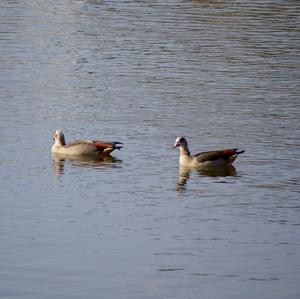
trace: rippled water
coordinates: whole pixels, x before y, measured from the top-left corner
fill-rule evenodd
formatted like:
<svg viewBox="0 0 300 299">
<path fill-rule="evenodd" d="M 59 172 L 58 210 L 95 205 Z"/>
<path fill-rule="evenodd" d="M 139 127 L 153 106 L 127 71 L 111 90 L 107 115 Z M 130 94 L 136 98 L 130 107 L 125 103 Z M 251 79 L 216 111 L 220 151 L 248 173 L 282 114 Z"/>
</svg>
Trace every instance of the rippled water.
<svg viewBox="0 0 300 299">
<path fill-rule="evenodd" d="M 298 1 L 89 1 L 5 1 L 0 3 L 0 156 L 1 178 L 0 211 L 0 298 L 219 298 L 299 298 L 300 256 L 300 224 L 299 91 L 299 30 L 300 6 Z M 238 147 L 247 151 L 235 162 L 235 172 L 226 174 L 184 173 L 178 169 L 178 152 L 170 147 L 178 135 L 186 135 L 192 153 L 227 147 Z M 56 161 L 51 157 L 52 135 L 56 128 L 62 129 L 68 140 L 83 138 L 110 139 L 124 142 L 124 148 L 114 154 L 118 161 Z"/>
</svg>

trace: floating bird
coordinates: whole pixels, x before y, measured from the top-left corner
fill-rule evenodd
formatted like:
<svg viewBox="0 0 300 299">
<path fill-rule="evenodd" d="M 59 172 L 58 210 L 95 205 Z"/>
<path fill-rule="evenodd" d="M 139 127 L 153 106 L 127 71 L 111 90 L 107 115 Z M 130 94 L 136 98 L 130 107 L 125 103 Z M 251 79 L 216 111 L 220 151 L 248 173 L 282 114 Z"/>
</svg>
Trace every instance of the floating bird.
<svg viewBox="0 0 300 299">
<path fill-rule="evenodd" d="M 109 142 L 103 141 L 97 140 L 99 141 L 85 140 L 77 140 L 70 143 L 66 144 L 64 135 L 61 130 L 56 130 L 52 138 L 56 141 L 52 147 L 52 154 L 75 155 L 93 155 L 97 154 L 108 155 L 115 149 L 121 149 L 123 145 L 121 142 Z"/>
<path fill-rule="evenodd" d="M 233 149 L 228 149 L 213 151 L 208 151 L 199 153 L 195 155 L 191 155 L 188 146 L 186 139 L 183 137 L 177 137 L 173 148 L 180 147 L 180 151 L 179 164 L 182 166 L 200 168 L 206 168 L 219 167 L 230 166 L 234 162 L 238 155 L 244 152 L 243 150 L 241 151 L 235 148 Z"/>
</svg>

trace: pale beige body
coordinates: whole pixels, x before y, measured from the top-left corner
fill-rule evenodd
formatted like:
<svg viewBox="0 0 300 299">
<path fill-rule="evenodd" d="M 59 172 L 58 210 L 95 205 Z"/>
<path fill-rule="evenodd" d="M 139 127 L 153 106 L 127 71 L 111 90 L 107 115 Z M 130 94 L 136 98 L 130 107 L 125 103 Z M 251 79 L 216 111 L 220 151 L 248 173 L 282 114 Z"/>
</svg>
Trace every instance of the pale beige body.
<svg viewBox="0 0 300 299">
<path fill-rule="evenodd" d="M 236 158 L 236 156 L 231 159 L 228 162 L 223 159 L 218 159 L 211 161 L 202 161 L 198 159 L 196 159 L 200 157 L 194 156 L 192 156 L 187 154 L 180 149 L 179 163 L 181 166 L 190 167 L 195 167 L 193 168 L 202 167 L 220 167 L 232 164 Z"/>
<path fill-rule="evenodd" d="M 53 154 L 74 155 L 85 155 L 104 154 L 109 155 L 114 149 L 120 149 L 123 145 L 119 142 L 112 142 L 85 140 L 79 140 L 66 144 L 65 140 L 64 135 L 61 130 L 56 130 L 53 138 L 55 142 L 51 149 Z"/>
<path fill-rule="evenodd" d="M 242 153 L 245 151 L 239 151 L 236 149 L 227 149 L 215 151 L 209 151 L 200 153 L 195 155 L 191 155 L 188 147 L 186 139 L 183 137 L 177 137 L 173 148 L 180 147 L 179 164 L 182 166 L 196 168 L 203 168 L 222 167 L 231 165 L 237 157 L 237 155 Z"/>
</svg>

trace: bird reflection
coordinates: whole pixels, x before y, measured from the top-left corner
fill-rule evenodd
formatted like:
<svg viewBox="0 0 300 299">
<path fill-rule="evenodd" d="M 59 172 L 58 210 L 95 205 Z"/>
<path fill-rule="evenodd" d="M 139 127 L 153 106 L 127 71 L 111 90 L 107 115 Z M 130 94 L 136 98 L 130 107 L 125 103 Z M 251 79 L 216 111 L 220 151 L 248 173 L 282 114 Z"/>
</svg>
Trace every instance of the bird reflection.
<svg viewBox="0 0 300 299">
<path fill-rule="evenodd" d="M 190 177 L 190 172 L 195 172 L 199 174 L 200 176 L 217 177 L 236 176 L 236 170 L 234 166 L 230 165 L 230 166 L 217 167 L 211 168 L 194 168 L 190 167 L 182 166 L 179 167 L 179 179 L 177 185 L 177 191 L 181 191 L 185 190 L 186 185 Z"/>
<path fill-rule="evenodd" d="M 55 170 L 55 174 L 58 176 L 64 174 L 65 168 L 65 162 L 67 161 L 71 161 L 73 166 L 84 167 L 93 167 L 110 165 L 114 163 L 121 162 L 123 162 L 122 161 L 110 155 L 99 155 L 101 154 L 93 155 L 70 155 L 56 154 L 52 154 L 54 168 Z"/>
</svg>

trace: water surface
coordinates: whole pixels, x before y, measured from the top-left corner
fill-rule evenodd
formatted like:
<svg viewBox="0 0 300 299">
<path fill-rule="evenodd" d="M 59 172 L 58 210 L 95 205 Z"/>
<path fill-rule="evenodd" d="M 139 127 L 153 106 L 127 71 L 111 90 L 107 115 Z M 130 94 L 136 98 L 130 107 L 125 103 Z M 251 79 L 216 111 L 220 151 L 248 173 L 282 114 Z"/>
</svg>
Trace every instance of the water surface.
<svg viewBox="0 0 300 299">
<path fill-rule="evenodd" d="M 150 298 L 299 298 L 300 257 L 299 146 L 299 16 L 300 9 L 298 1 L 69 1 L 3 1 L 0 5 L 0 156 L 1 178 L 0 209 L 0 295 L 4 298 Z M 171 148 L 176 136 L 186 135 L 192 153 L 227 147 L 237 147 L 247 151 L 236 160 L 234 172 L 214 175 L 194 171 L 181 174 L 178 165 L 178 152 Z M 53 131 L 62 128 L 68 140 L 83 138 L 118 140 L 124 143 L 124 148 L 114 154 L 118 161 L 99 161 L 53 160 L 50 152 Z"/>
</svg>

